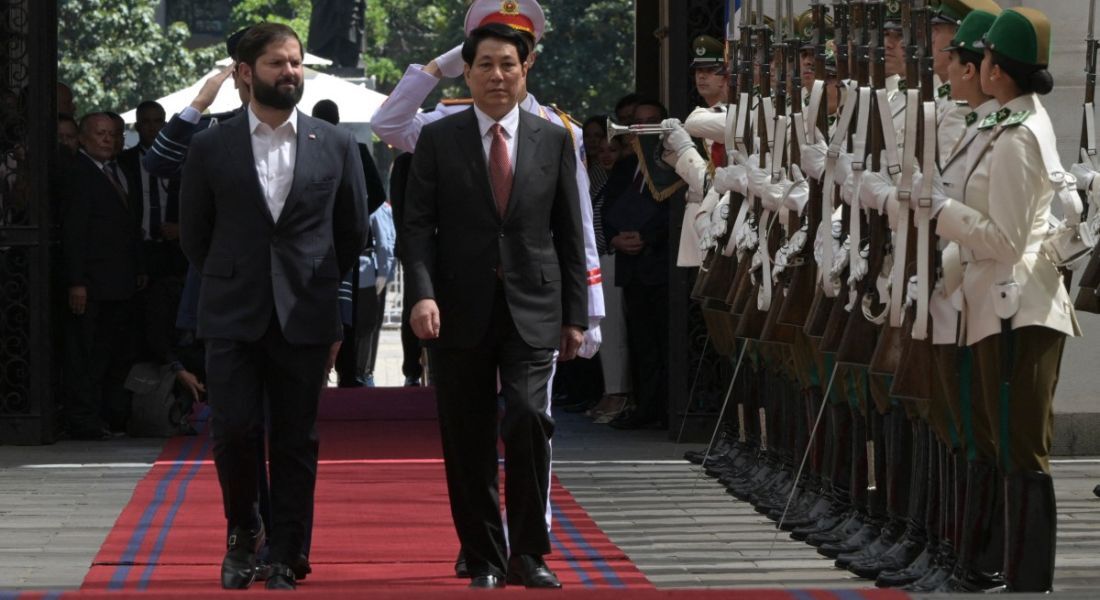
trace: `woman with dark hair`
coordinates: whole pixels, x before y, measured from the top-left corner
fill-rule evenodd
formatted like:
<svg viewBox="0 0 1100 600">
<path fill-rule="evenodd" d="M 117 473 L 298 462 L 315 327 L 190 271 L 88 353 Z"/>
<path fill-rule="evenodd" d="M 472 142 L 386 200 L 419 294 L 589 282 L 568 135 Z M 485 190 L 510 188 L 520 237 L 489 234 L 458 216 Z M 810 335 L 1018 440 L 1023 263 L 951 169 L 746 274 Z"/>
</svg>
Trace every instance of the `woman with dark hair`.
<svg viewBox="0 0 1100 600">
<path fill-rule="evenodd" d="M 974 47 L 984 53 L 980 71 L 981 90 L 1001 105 L 978 125 L 988 136 L 970 153 L 968 175 L 960 188 L 947 193 L 937 185 L 933 192 L 933 214 L 937 219 L 936 234 L 959 245 L 963 268 L 962 283 L 963 305 L 960 338 L 974 357 L 974 418 L 990 421 L 979 425 L 992 431 L 995 466 L 1005 483 L 983 492 L 994 499 L 1003 493 L 1005 521 L 1004 584 L 1008 591 L 1050 592 L 1053 582 L 1056 530 L 1055 495 L 1049 467 L 1053 432 L 1053 400 L 1066 336 L 1081 335 L 1051 239 L 1052 202 L 1059 201 L 1065 215 L 1072 218 L 1076 201 L 1075 179 L 1060 165 L 1052 123 L 1039 98 L 1054 88 L 1049 70 L 1051 24 L 1044 14 L 1028 7 L 1004 10 Z M 888 209 L 898 209 L 891 194 Z"/>
<path fill-rule="evenodd" d="M 597 163 L 601 142 L 607 139 L 606 122 L 608 118 L 604 115 L 597 115 L 589 117 L 585 120 L 582 127 L 584 147 L 586 151 L 588 167 L 591 169 L 593 165 Z"/>
</svg>

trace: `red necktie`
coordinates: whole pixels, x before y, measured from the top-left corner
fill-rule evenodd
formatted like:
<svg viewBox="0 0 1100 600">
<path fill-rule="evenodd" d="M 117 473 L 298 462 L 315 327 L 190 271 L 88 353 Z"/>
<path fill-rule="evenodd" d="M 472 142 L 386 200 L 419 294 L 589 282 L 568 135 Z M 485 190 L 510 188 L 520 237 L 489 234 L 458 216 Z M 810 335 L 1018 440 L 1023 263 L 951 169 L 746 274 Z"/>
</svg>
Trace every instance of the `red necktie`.
<svg viewBox="0 0 1100 600">
<path fill-rule="evenodd" d="M 489 155 L 489 173 L 494 197 L 500 216 L 504 217 L 509 200 L 513 179 L 508 148 L 501 125 L 498 123 L 491 126 L 490 130 L 492 137 Z"/>
<path fill-rule="evenodd" d="M 719 142 L 714 142 L 711 147 L 711 156 L 712 162 L 715 167 L 723 167 L 727 166 L 727 152 L 724 144 Z"/>
</svg>

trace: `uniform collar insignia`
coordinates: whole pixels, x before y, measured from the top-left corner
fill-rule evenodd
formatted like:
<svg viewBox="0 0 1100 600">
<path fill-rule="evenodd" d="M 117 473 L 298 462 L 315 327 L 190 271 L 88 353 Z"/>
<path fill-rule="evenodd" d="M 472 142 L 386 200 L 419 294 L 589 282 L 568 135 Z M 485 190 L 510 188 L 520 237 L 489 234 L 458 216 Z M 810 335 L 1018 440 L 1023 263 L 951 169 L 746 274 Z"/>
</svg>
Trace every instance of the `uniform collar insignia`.
<svg viewBox="0 0 1100 600">
<path fill-rule="evenodd" d="M 1001 124 L 1004 127 L 1011 127 L 1019 125 L 1025 121 L 1032 114 L 1030 110 L 1025 109 L 1014 113 L 1007 117 Z"/>
<path fill-rule="evenodd" d="M 941 98 L 949 95 L 951 90 L 951 83 L 946 83 L 942 85 L 937 89 L 937 96 Z"/>
<path fill-rule="evenodd" d="M 972 124 L 978 120 L 978 114 L 975 110 L 966 115 L 965 120 L 966 124 L 969 128 Z"/>
</svg>

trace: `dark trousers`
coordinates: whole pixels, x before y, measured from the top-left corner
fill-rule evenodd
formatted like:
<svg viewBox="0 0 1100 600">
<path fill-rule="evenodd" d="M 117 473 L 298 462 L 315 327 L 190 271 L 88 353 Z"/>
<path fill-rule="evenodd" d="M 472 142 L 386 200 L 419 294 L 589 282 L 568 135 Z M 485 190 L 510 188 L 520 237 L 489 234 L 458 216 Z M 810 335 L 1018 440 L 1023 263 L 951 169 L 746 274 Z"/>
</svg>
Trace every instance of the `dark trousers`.
<svg viewBox="0 0 1100 600">
<path fill-rule="evenodd" d="M 420 341 L 414 334 L 410 324 L 409 319 L 413 302 L 411 302 L 406 294 L 404 298 L 401 322 L 401 340 L 403 353 L 402 372 L 406 379 L 421 379 L 423 372 L 423 367 L 420 362 L 422 347 Z"/>
<path fill-rule="evenodd" d="M 357 307 L 358 313 L 357 326 L 357 372 L 362 378 L 373 375 L 377 357 L 377 352 L 384 316 L 386 296 L 385 288 L 381 294 L 377 294 L 374 287 L 357 290 Z"/>
<path fill-rule="evenodd" d="M 257 461 L 262 455 L 265 407 L 268 444 L 272 530 L 269 537 L 272 561 L 290 563 L 303 553 L 311 521 L 317 465 L 318 439 L 315 427 L 319 395 L 325 379 L 324 367 L 328 352 L 326 345 L 294 345 L 286 341 L 274 318 L 265 335 L 255 342 L 214 339 L 206 340 L 207 385 L 211 416 L 210 422 L 215 462 L 230 527 L 253 528 L 257 526 L 257 492 L 261 483 L 258 476 Z"/>
<path fill-rule="evenodd" d="M 511 554 L 545 555 L 551 551 L 545 517 L 549 485 L 550 445 L 555 423 L 546 413 L 555 350 L 528 346 L 518 334 L 504 298 L 503 289 L 498 285 L 490 326 L 485 338 L 472 348 L 433 350 L 432 357 L 447 481 L 453 519 L 471 574 L 506 573 L 506 547 L 498 496 L 498 420 L 497 375 L 498 367 L 505 410 L 499 421 L 499 437 L 503 440 L 505 455 L 505 501 Z"/>
<path fill-rule="evenodd" d="M 65 347 L 66 422 L 73 435 L 91 433 L 106 426 L 115 431 L 124 431 L 130 410 L 130 394 L 122 387 L 135 358 L 134 327 L 135 318 L 132 300 L 112 301 L 87 300 L 85 314 L 78 316 L 69 314 Z"/>
<path fill-rule="evenodd" d="M 647 285 L 632 283 L 622 287 L 624 316 L 636 413 L 640 419 L 667 419 L 668 382 L 667 364 L 668 358 L 668 287 L 664 285 Z"/>
</svg>

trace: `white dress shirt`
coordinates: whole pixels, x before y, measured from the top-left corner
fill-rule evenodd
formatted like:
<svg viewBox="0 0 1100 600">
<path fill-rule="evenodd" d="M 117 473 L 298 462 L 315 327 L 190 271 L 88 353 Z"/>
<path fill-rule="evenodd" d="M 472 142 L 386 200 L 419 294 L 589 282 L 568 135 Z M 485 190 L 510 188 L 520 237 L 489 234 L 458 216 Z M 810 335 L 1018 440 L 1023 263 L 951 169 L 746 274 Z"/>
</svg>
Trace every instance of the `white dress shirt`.
<svg viewBox="0 0 1100 600">
<path fill-rule="evenodd" d="M 515 139 L 519 123 L 519 105 L 517 104 L 513 109 L 498 121 L 494 120 L 475 105 L 473 107 L 479 126 L 486 163 L 488 165 L 490 161 L 490 154 L 493 137 L 490 128 L 495 124 L 499 123 L 503 130 L 509 157 L 511 170 L 514 176 L 517 156 Z"/>
<path fill-rule="evenodd" d="M 249 104 L 248 115 L 255 166 L 260 185 L 273 219 L 278 221 L 293 182 L 297 143 L 297 126 L 298 114 L 295 107 L 286 121 L 274 129 L 259 120 Z"/>
</svg>

